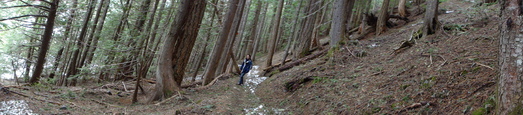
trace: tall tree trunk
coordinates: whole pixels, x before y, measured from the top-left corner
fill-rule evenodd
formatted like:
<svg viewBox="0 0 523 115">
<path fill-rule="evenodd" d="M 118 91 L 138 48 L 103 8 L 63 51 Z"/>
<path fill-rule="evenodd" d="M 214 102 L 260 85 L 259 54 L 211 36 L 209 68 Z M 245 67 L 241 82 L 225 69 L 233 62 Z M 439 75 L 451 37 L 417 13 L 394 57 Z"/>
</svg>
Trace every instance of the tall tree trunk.
<svg viewBox="0 0 523 115">
<path fill-rule="evenodd" d="M 312 33 L 312 48 L 314 48 L 316 47 L 320 49 L 324 49 L 323 48 L 320 44 L 320 39 L 319 34 L 320 34 L 319 30 L 320 30 L 322 16 L 324 15 L 323 10 L 324 9 L 320 9 L 314 12 L 316 12 L 316 19 L 314 23 L 314 27 Z M 326 8 L 328 6 L 325 0 L 321 0 L 317 1 L 320 2 L 319 5 L 320 3 L 319 7 Z"/>
<path fill-rule="evenodd" d="M 345 25 L 344 25 L 347 19 L 347 12 L 345 7 L 347 6 L 348 0 L 337 0 L 332 4 L 334 5 L 333 8 L 334 8 L 332 13 L 333 13 L 331 29 L 330 34 L 330 43 L 331 49 L 333 48 L 337 48 L 339 44 L 338 44 L 341 39 L 345 37 Z"/>
<path fill-rule="evenodd" d="M 63 46 L 62 49 L 61 47 L 57 53 L 57 57 L 56 55 L 55 60 L 53 64 L 53 67 L 50 74 L 49 75 L 50 78 L 54 78 L 55 74 L 56 76 L 56 71 L 58 68 L 60 64 L 59 64 L 62 57 L 62 55 L 64 50 Z"/>
<path fill-rule="evenodd" d="M 124 41 L 120 39 L 124 30 L 126 25 L 128 25 L 128 20 L 129 16 L 134 0 L 127 0 L 126 4 L 124 5 L 122 17 L 120 19 L 117 26 L 115 34 L 113 36 L 113 40 L 116 44 L 114 48 L 124 47 L 128 47 L 126 43 L 124 43 Z M 118 63 L 119 66 L 116 71 L 115 75 L 114 80 L 118 80 L 122 79 L 127 75 L 130 73 L 125 73 L 131 71 L 130 64 L 133 62 L 128 62 L 124 59 L 128 58 L 118 55 L 115 54 L 117 53 L 112 52 L 109 57 L 113 58 L 105 61 L 109 64 L 110 63 Z"/>
<path fill-rule="evenodd" d="M 37 62 L 35 67 L 34 72 L 29 82 L 31 83 L 29 84 L 35 84 L 39 79 L 43 70 L 43 67 L 46 59 L 46 55 L 49 48 L 52 37 L 56 15 L 59 3 L 59 0 L 53 0 L 48 14 L 45 28 L 44 33 L 42 37 L 42 41 L 41 46 L 39 51 L 38 56 Z"/>
<path fill-rule="evenodd" d="M 120 33 L 121 34 L 124 28 L 124 27 L 126 24 L 129 13 L 130 10 L 132 5 L 132 1 L 131 0 L 127 0 L 127 1 L 123 9 L 123 13 L 122 13 L 123 15 L 121 16 L 119 22 L 118 20 L 118 25 L 112 38 L 113 38 L 114 41 L 116 41 L 121 37 Z"/>
<path fill-rule="evenodd" d="M 260 24 L 259 24 L 260 26 L 257 31 L 255 42 L 251 57 L 251 59 L 254 63 L 256 60 L 257 55 L 256 57 L 256 55 L 259 50 L 260 47 L 262 42 L 262 37 L 264 29 L 267 26 L 265 26 L 267 10 L 269 5 L 268 3 L 265 3 L 264 8 L 261 19 L 262 19 Z"/>
<path fill-rule="evenodd" d="M 97 43 L 97 41 L 94 41 L 94 36 L 100 26 L 98 26 L 99 22 L 100 16 L 102 12 L 101 12 L 105 2 L 104 1 L 106 0 L 101 0 L 100 4 L 97 9 L 94 19 L 94 22 L 92 23 L 91 30 L 87 36 L 86 42 L 84 46 L 85 47 L 82 52 L 83 52 L 82 55 L 81 59 L 82 61 L 80 65 L 89 65 L 86 63 L 91 63 L 86 59 L 88 59 L 90 52 L 89 52 L 92 47 L 93 49 L 93 45 Z M 94 4 L 93 7 L 97 5 L 95 4 Z M 103 19 L 102 20 L 103 22 Z"/>
<path fill-rule="evenodd" d="M 316 16 L 315 17 L 316 13 L 315 11 L 318 9 L 318 4 L 315 4 L 317 0 L 310 0 L 309 3 L 308 8 L 306 11 L 306 18 L 303 24 L 304 24 L 302 31 L 299 32 L 301 33 L 298 38 L 300 39 L 298 43 L 297 50 L 294 57 L 297 59 L 304 57 L 309 54 L 310 54 L 311 38 L 313 29 L 315 26 L 314 24 Z"/>
<path fill-rule="evenodd" d="M 207 49 L 208 43 L 211 38 L 212 28 L 208 28 L 207 35 L 207 36 L 204 41 L 204 45 L 202 49 L 202 51 L 197 62 L 194 74 L 193 74 L 191 82 L 194 82 L 196 79 L 196 77 L 198 73 L 199 68 L 201 68 L 202 64 L 202 63 L 204 60 L 205 54 L 207 53 Z M 213 13 L 212 17 L 211 15 L 211 19 L 210 23 L 211 21 L 210 27 L 213 27 L 215 15 L 215 13 Z M 218 0 L 213 0 L 216 1 Z M 213 3 L 215 3 L 214 1 Z"/>
<path fill-rule="evenodd" d="M 175 22 L 172 26 L 171 30 L 168 34 L 161 51 L 160 57 L 158 59 L 158 67 L 156 73 L 157 84 L 156 85 L 156 93 L 150 98 L 152 102 L 153 101 L 160 100 L 172 96 L 176 91 L 180 91 L 180 85 L 183 79 L 184 71 L 196 40 L 205 9 L 206 4 L 206 0 L 182 0 L 177 15 Z"/>
<path fill-rule="evenodd" d="M 79 49 L 80 53 L 78 58 L 79 58 L 77 63 L 80 63 L 76 66 L 79 68 L 83 67 L 85 63 L 85 61 L 87 54 L 88 49 L 91 47 L 91 43 L 92 37 L 88 34 L 93 34 L 94 32 L 95 31 L 88 32 L 89 28 L 91 28 L 91 30 L 95 30 L 97 22 L 98 22 L 99 15 L 97 14 L 94 18 L 94 22 L 92 27 L 89 27 L 89 23 L 91 19 L 91 15 L 93 14 L 93 10 L 94 12 L 98 0 L 93 0 L 91 4 L 89 7 L 88 11 L 89 17 L 90 19 L 85 20 L 88 21 L 86 26 L 87 26 L 86 30 L 85 31 L 84 38 L 81 39 L 85 39 L 81 44 L 83 45 L 82 49 Z M 83 30 L 81 33 L 82 34 Z M 101 9 L 101 6 L 100 7 Z"/>
<path fill-rule="evenodd" d="M 81 66 L 78 62 L 80 58 L 80 50 L 84 49 L 83 48 L 84 39 L 86 36 L 87 31 L 88 23 L 91 17 L 92 9 L 93 11 L 94 5 L 96 0 L 91 0 L 88 6 L 90 7 L 87 12 L 83 21 L 82 28 L 80 32 L 80 34 L 77 41 L 77 45 L 72 56 L 71 63 L 69 64 L 69 68 L 66 76 L 68 76 L 65 78 L 68 78 L 74 75 L 76 75 L 79 70 L 79 66 L 80 68 Z M 70 83 L 72 86 L 76 85 L 76 77 L 75 79 L 74 77 Z"/>
<path fill-rule="evenodd" d="M 406 0 L 400 0 L 399 3 L 398 8 L 398 12 L 401 17 L 407 17 L 406 4 Z"/>
<path fill-rule="evenodd" d="M 154 11 L 153 11 L 149 11 L 150 5 L 152 1 L 153 0 L 145 0 L 142 4 L 140 11 L 139 17 L 135 25 L 136 26 L 134 31 L 133 32 L 132 37 L 135 38 L 142 38 L 135 40 L 131 41 L 130 47 L 136 47 L 139 49 L 134 50 L 131 55 L 132 55 L 130 59 L 126 61 L 131 61 L 136 60 L 136 63 L 132 63 L 130 66 L 136 75 L 136 80 L 135 89 L 132 98 L 132 103 L 136 103 L 137 102 L 138 88 L 142 86 L 140 86 L 141 78 L 146 76 L 148 67 L 145 52 L 147 52 L 147 44 L 144 42 L 148 41 L 147 37 L 148 31 L 147 33 L 146 29 L 151 28 L 146 25 L 146 21 L 147 17 L 151 18 L 149 21 L 151 24 L 154 19 Z M 147 15 L 150 13 L 148 12 L 152 12 L 153 16 Z M 133 72 L 128 72 L 132 75 Z M 153 7 L 156 7 L 156 3 L 155 6 Z"/>
<path fill-rule="evenodd" d="M 245 2 L 247 1 L 240 1 L 239 6 L 240 7 L 237 11 L 235 16 L 235 20 L 233 22 L 233 27 L 231 31 L 229 36 L 230 41 L 226 44 L 225 50 L 226 52 L 222 54 L 222 59 L 221 57 L 220 65 L 225 65 L 223 66 L 218 66 L 218 70 L 216 74 L 220 74 L 226 72 L 231 74 L 232 66 L 236 66 L 236 64 L 235 64 L 228 59 L 234 57 L 230 57 L 229 53 L 233 52 L 233 49 L 238 49 L 237 47 L 239 43 L 237 43 L 237 42 L 239 38 L 235 37 L 239 34 L 238 31 L 240 27 L 240 22 L 241 24 L 243 15 L 243 11 L 245 7 Z"/>
<path fill-rule="evenodd" d="M 254 42 L 258 33 L 257 34 L 259 18 L 262 6 L 262 4 L 261 0 L 260 0 L 255 4 L 257 4 L 255 12 L 254 17 L 252 24 L 252 28 L 251 29 L 249 38 L 246 43 L 246 47 L 247 47 L 244 53 L 242 54 L 250 54 L 252 58 L 253 53 L 252 55 L 251 52 L 253 52 L 253 47 L 255 42 Z"/>
<path fill-rule="evenodd" d="M 33 61 L 34 54 L 35 50 L 35 47 L 28 47 L 28 49 L 25 62 L 24 80 L 25 81 L 27 82 L 30 78 L 30 74 L 31 68 Z M 32 44 L 36 44 L 36 38 L 30 37 L 29 38 L 29 43 Z M 44 19 L 41 17 L 36 17 L 34 23 L 40 23 L 41 19 Z M 34 28 L 39 28 L 39 26 L 37 25 L 33 25 Z M 34 29 L 35 32 L 39 30 L 35 29 Z"/>
<path fill-rule="evenodd" d="M 353 11 L 355 3 L 356 0 L 348 0 L 346 10 L 347 13 L 345 21 L 346 21 L 345 24 L 346 22 L 345 27 L 346 27 L 345 32 L 346 33 L 352 29 L 355 24 L 354 25 L 351 21 L 353 20 L 351 20 L 353 16 L 354 12 L 353 14 L 354 11 Z"/>
<path fill-rule="evenodd" d="M 269 51 L 265 65 L 265 67 L 270 67 L 272 64 L 272 59 L 275 51 L 276 45 L 276 40 L 279 35 L 278 32 L 279 32 L 280 24 L 281 15 L 282 13 L 284 0 L 279 0 L 278 9 L 277 7 L 276 15 L 273 21 L 273 28 L 271 34 L 272 34 L 268 44 L 269 46 Z"/>
<path fill-rule="evenodd" d="M 500 4 L 501 6 L 500 40 L 499 55 L 500 76 L 498 79 L 497 95 L 496 114 L 501 115 L 519 115 L 523 114 L 523 98 L 521 98 L 523 95 L 523 81 L 520 80 L 523 79 L 523 39 L 523 21 L 522 14 L 523 8 L 520 6 L 523 1 L 521 0 L 502 0 Z"/>
<path fill-rule="evenodd" d="M 241 20 L 238 32 L 237 40 L 238 38 L 239 42 L 239 43 L 234 45 L 237 45 L 236 49 L 238 49 L 236 54 L 236 58 L 240 59 L 242 57 L 246 54 L 243 53 L 247 50 L 247 45 L 249 45 L 249 42 L 244 35 L 244 30 L 245 32 L 247 24 L 247 20 L 249 16 L 250 12 L 250 7 L 252 0 L 246 0 L 246 2 L 244 6 L 245 7 L 243 12 L 242 15 L 242 20 Z M 236 65 L 235 63 L 234 65 Z"/>
<path fill-rule="evenodd" d="M 423 37 L 425 37 L 428 35 L 434 34 L 436 31 L 439 25 L 438 22 L 437 9 L 438 11 L 438 0 L 429 0 L 427 4 L 427 7 L 424 19 Z"/>
<path fill-rule="evenodd" d="M 63 40 L 64 41 L 69 41 L 69 38 L 72 38 L 70 37 L 74 35 L 70 34 L 72 33 L 73 21 L 75 20 L 76 14 L 76 10 L 78 5 L 78 1 L 77 0 L 73 0 L 73 2 L 71 10 L 69 12 L 69 17 L 68 17 L 65 29 L 64 36 L 65 36 Z M 67 67 L 70 54 L 69 52 L 71 48 L 70 47 L 72 43 L 67 43 L 65 52 L 66 52 L 64 57 L 65 60 L 60 72 L 59 73 L 59 79 L 57 80 L 56 85 L 60 86 L 64 86 L 66 81 L 66 76 L 63 75 L 64 72 L 67 72 Z"/>
<path fill-rule="evenodd" d="M 295 40 L 297 35 L 297 27 L 299 26 L 299 22 L 298 24 L 300 17 L 299 19 L 300 15 L 300 11 L 302 7 L 301 7 L 304 0 L 300 0 L 300 2 L 298 6 L 296 7 L 297 9 L 295 13 L 296 13 L 295 19 L 294 19 L 292 28 L 291 32 L 292 31 L 291 39 L 288 40 L 285 51 L 284 52 L 284 56 L 281 63 L 283 63 L 280 65 L 284 65 L 286 63 L 285 59 L 286 60 L 288 55 L 291 48 L 291 46 Z"/>
<path fill-rule="evenodd" d="M 90 64 L 91 63 L 94 56 L 94 52 L 95 52 L 97 48 L 98 40 L 100 39 L 102 30 L 104 26 L 106 17 L 107 15 L 110 4 L 110 0 L 102 0 L 101 6 L 102 5 L 103 5 L 101 11 L 103 11 L 98 13 L 99 14 L 101 13 L 101 18 L 97 25 L 96 29 L 94 32 L 92 38 L 93 36 L 91 48 L 89 48 L 86 61 L 86 64 Z"/>
<path fill-rule="evenodd" d="M 222 31 L 220 32 L 219 39 L 217 40 L 212 52 L 210 58 L 208 62 L 208 66 L 204 75 L 204 78 L 203 85 L 205 85 L 209 83 L 214 79 L 216 71 L 216 69 L 219 65 L 218 66 L 220 59 L 221 59 L 224 47 L 227 42 L 227 38 L 229 38 L 229 33 L 231 30 L 232 24 L 235 17 L 235 14 L 238 7 L 239 0 L 231 0 L 229 4 L 229 8 L 228 11 L 227 16 L 223 25 Z"/>
<path fill-rule="evenodd" d="M 161 22 L 160 20 L 161 20 L 163 16 L 161 12 L 165 7 L 166 6 L 165 4 L 166 0 L 163 0 L 159 3 L 154 3 L 158 5 L 155 5 L 156 8 L 159 5 L 161 5 L 159 9 L 161 10 L 153 9 L 153 12 L 159 11 L 158 13 L 158 17 L 154 19 L 154 23 L 150 28 L 152 29 L 148 32 L 150 32 L 148 35 L 148 43 L 145 44 L 151 44 L 144 47 L 147 48 L 148 48 L 148 50 L 144 50 L 144 52 L 142 52 L 146 60 L 145 64 L 142 65 L 141 71 L 142 71 L 140 76 L 146 76 L 153 62 L 153 60 L 158 49 L 161 39 L 157 39 L 156 36 L 157 34 L 161 34 L 157 31 Z M 159 2 L 158 0 L 155 2 Z"/>
<path fill-rule="evenodd" d="M 386 31 L 386 24 L 388 20 L 389 12 L 388 14 L 389 1 L 391 0 L 384 0 L 382 4 L 382 5 L 379 15 L 377 23 L 376 31 L 376 35 L 380 35 L 382 32 Z"/>
</svg>

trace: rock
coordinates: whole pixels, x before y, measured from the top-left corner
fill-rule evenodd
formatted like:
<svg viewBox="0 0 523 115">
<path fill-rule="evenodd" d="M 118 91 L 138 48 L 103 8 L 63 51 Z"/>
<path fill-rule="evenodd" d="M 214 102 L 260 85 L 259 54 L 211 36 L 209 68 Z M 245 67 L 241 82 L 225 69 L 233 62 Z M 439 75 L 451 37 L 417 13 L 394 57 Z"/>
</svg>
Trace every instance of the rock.
<svg viewBox="0 0 523 115">
<path fill-rule="evenodd" d="M 211 109 L 215 107 L 214 105 L 207 105 L 200 108 L 208 109 Z"/>
<path fill-rule="evenodd" d="M 63 106 L 58 109 L 60 110 L 67 110 L 68 109 L 67 106 Z"/>
</svg>

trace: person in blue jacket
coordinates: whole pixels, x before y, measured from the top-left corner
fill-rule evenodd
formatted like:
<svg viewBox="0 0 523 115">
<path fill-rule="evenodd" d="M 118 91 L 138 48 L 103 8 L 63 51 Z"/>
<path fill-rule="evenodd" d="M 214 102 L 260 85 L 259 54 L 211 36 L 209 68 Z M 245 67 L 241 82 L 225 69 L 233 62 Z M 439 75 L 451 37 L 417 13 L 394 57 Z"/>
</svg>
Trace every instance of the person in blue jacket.
<svg viewBox="0 0 523 115">
<path fill-rule="evenodd" d="M 246 57 L 242 64 L 240 68 L 241 73 L 240 75 L 240 79 L 237 85 L 242 85 L 243 83 L 243 79 L 244 75 L 248 73 L 251 69 L 253 64 L 252 63 L 251 58 L 250 60 L 250 55 L 246 55 Z"/>
</svg>

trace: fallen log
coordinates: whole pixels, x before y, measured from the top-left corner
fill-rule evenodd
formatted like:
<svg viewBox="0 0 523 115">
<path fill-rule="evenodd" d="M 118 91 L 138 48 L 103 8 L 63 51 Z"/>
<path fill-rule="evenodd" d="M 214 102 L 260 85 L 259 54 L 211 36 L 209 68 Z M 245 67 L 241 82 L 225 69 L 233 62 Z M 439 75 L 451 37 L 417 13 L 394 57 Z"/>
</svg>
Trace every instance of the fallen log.
<svg viewBox="0 0 523 115">
<path fill-rule="evenodd" d="M 365 38 L 365 36 L 366 36 L 371 33 L 374 32 L 375 32 L 376 29 L 374 28 L 376 27 L 370 26 L 366 27 L 364 27 L 366 28 L 361 30 L 363 31 L 359 34 L 353 35 L 355 36 L 349 39 L 361 40 Z"/>
<path fill-rule="evenodd" d="M 409 19 L 407 17 L 403 17 L 398 15 L 389 15 L 389 18 L 392 18 L 402 20 L 408 22 L 409 22 Z"/>
<path fill-rule="evenodd" d="M 300 64 L 306 63 L 305 62 L 316 58 L 326 53 L 329 49 L 325 49 L 323 50 L 318 52 L 311 55 L 306 56 L 306 57 L 295 61 L 282 66 L 277 69 L 280 71 L 284 71 Z"/>
<path fill-rule="evenodd" d="M 279 63 L 274 65 L 273 65 L 269 67 L 264 68 L 263 71 L 275 68 L 281 66 L 282 62 Z M 285 61 L 286 63 L 291 61 L 293 59 L 286 59 Z"/>
<path fill-rule="evenodd" d="M 277 68 L 275 68 L 264 70 L 264 75 L 266 75 L 266 74 L 276 70 L 281 71 L 279 72 L 287 70 L 295 66 L 305 63 L 310 60 L 314 59 L 320 56 L 325 54 L 325 53 L 330 49 L 326 48 L 325 49 L 318 52 L 316 52 L 303 58 L 296 60 L 281 66 Z"/>
</svg>

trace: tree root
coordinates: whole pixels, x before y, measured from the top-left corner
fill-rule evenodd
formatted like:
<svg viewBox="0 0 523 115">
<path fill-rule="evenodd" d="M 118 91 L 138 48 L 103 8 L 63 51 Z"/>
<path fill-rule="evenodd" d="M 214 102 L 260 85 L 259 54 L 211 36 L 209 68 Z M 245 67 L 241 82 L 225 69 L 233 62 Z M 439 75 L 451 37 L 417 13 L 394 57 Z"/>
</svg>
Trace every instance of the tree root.
<svg viewBox="0 0 523 115">
<path fill-rule="evenodd" d="M 154 105 L 158 106 L 176 97 L 181 96 L 182 96 L 180 92 L 178 90 L 177 94 L 178 92 L 178 95 L 174 95 L 162 101 L 155 104 Z"/>
</svg>

